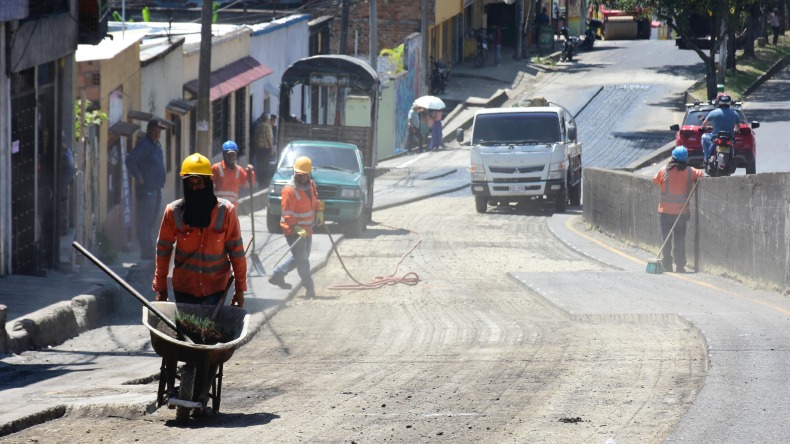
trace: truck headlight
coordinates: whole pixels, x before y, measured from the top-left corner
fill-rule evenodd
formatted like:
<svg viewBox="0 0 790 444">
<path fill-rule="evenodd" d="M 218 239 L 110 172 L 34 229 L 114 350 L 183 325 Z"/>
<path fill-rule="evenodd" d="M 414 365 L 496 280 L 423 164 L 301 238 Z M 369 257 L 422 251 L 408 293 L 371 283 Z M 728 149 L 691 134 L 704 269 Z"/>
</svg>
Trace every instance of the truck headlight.
<svg viewBox="0 0 790 444">
<path fill-rule="evenodd" d="M 360 189 L 356 188 L 343 188 L 342 190 L 341 188 L 341 193 L 340 197 L 343 198 L 354 199 L 359 198 L 361 197 L 361 193 Z"/>
<path fill-rule="evenodd" d="M 563 179 L 565 176 L 565 167 L 564 162 L 557 162 L 555 163 L 551 163 L 548 174 L 547 179 L 551 180 L 554 179 Z"/>
<path fill-rule="evenodd" d="M 472 164 L 470 168 L 471 180 L 476 182 L 483 181 L 487 181 L 485 169 L 484 165 L 478 165 Z"/>
<path fill-rule="evenodd" d="M 273 184 L 270 193 L 272 195 L 278 196 L 281 195 L 281 192 L 284 187 L 284 184 Z"/>
</svg>

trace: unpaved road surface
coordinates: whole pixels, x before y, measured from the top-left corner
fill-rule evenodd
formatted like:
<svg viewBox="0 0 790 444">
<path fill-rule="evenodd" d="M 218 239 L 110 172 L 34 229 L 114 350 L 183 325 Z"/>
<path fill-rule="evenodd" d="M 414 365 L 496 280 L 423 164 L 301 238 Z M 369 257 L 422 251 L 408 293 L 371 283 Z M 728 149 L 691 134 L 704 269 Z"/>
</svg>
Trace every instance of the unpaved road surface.
<svg viewBox="0 0 790 444">
<path fill-rule="evenodd" d="M 334 291 L 329 286 L 352 283 L 335 257 L 316 276 L 318 299 L 294 299 L 225 365 L 221 413 L 182 426 L 175 423 L 175 411 L 164 408 L 145 416 L 90 417 L 69 415 L 0 439 L 10 443 L 51 442 L 268 442 L 287 443 L 310 442 L 414 442 L 661 443 L 693 401 L 706 373 L 707 360 L 697 335 L 680 323 L 669 321 L 645 325 L 574 323 L 505 275 L 510 271 L 551 271 L 559 279 L 578 271 L 603 269 L 602 265 L 584 258 L 554 238 L 545 225 L 551 214 L 538 206 L 520 211 L 477 214 L 469 191 L 461 191 L 374 213 L 375 222 L 362 239 L 346 239 L 338 247 L 345 263 L 357 279 L 366 283 L 378 276 L 418 274 L 418 285 L 397 284 L 376 290 Z M 157 385 L 148 384 L 153 398 Z"/>
</svg>

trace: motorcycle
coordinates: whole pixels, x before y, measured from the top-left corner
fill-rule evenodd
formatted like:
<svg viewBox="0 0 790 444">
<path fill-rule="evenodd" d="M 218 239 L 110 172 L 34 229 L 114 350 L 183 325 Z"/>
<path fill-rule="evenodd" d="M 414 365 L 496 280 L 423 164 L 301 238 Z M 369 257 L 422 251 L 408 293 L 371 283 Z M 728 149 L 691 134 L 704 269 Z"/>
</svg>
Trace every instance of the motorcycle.
<svg viewBox="0 0 790 444">
<path fill-rule="evenodd" d="M 709 158 L 704 160 L 705 172 L 711 177 L 729 176 L 734 173 L 737 167 L 734 157 L 734 136 L 732 132 L 728 131 L 720 131 L 712 137 L 713 150 Z M 700 129 L 700 132 L 707 132 L 707 129 Z"/>
<path fill-rule="evenodd" d="M 440 61 L 432 61 L 433 65 L 431 79 L 431 94 L 436 95 L 443 94 L 446 88 L 449 83 L 450 69 L 448 65 Z"/>
<path fill-rule="evenodd" d="M 475 36 L 477 41 L 477 51 L 474 57 L 473 62 L 475 67 L 480 67 L 484 65 L 487 59 L 488 55 L 488 39 L 483 30 L 481 29 L 477 31 Z"/>
<path fill-rule="evenodd" d="M 569 36 L 568 28 L 562 27 L 561 33 L 565 38 L 562 48 L 560 59 L 563 62 L 568 61 L 572 61 L 573 56 L 576 50 L 576 39 Z"/>
<path fill-rule="evenodd" d="M 585 32 L 585 37 L 582 43 L 581 48 L 584 50 L 591 50 L 597 37 L 597 29 L 601 28 L 604 24 L 599 20 L 595 19 L 591 19 L 587 24 L 587 28 Z"/>
</svg>

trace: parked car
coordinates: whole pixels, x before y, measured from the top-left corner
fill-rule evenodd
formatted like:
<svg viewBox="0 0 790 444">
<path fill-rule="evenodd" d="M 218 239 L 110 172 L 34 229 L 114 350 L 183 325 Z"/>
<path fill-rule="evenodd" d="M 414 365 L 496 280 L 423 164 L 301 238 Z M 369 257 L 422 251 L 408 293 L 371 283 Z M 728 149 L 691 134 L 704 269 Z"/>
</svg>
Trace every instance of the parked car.
<svg viewBox="0 0 790 444">
<path fill-rule="evenodd" d="M 676 132 L 675 146 L 682 145 L 688 149 L 689 157 L 689 164 L 696 167 L 703 167 L 703 156 L 701 142 L 702 133 L 698 132 L 707 115 L 716 108 L 714 104 L 697 102 L 686 105 L 687 109 L 682 126 L 675 124 L 670 126 L 670 130 Z M 749 123 L 740 103 L 734 103 L 733 108 L 740 115 L 740 130 L 735 135 L 735 157 L 738 168 L 745 168 L 747 174 L 756 174 L 756 141 L 753 129 L 759 128 L 759 122 L 755 121 Z"/>
<path fill-rule="evenodd" d="M 340 224 L 346 233 L 351 236 L 358 236 L 366 229 L 367 221 L 365 206 L 368 190 L 361 153 L 356 145 L 341 142 L 296 140 L 287 144 L 281 153 L 269 187 L 267 217 L 267 228 L 270 233 L 280 233 L 281 201 L 281 190 L 293 176 L 293 165 L 296 158 L 306 156 L 311 159 L 313 167 L 312 175 L 317 187 L 318 196 L 325 204 L 324 215 L 325 221 Z"/>
</svg>

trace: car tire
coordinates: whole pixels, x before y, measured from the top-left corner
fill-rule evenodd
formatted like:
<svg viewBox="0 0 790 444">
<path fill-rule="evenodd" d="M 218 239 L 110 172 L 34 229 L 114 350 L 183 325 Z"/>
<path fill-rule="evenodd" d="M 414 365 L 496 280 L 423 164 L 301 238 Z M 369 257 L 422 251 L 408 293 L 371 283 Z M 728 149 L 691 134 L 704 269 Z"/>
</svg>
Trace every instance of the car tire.
<svg viewBox="0 0 790 444">
<path fill-rule="evenodd" d="M 366 216 L 364 210 L 363 213 L 356 219 L 349 222 L 346 227 L 346 233 L 349 237 L 354 238 L 362 237 L 361 236 L 363 232 L 366 228 Z"/>
<path fill-rule="evenodd" d="M 569 190 L 567 186 L 566 186 L 562 193 L 556 196 L 554 202 L 554 206 L 555 212 L 560 213 L 564 213 L 567 209 L 568 202 L 569 198 Z"/>
<path fill-rule="evenodd" d="M 756 161 L 751 161 L 753 162 L 748 162 L 746 165 L 746 174 L 756 174 Z"/>
<path fill-rule="evenodd" d="M 581 180 L 576 184 L 571 186 L 568 193 L 570 205 L 575 206 L 579 206 L 581 203 Z"/>
<path fill-rule="evenodd" d="M 486 197 L 480 196 L 475 196 L 475 203 L 476 211 L 479 213 L 486 213 L 488 204 L 487 199 Z"/>
<path fill-rule="evenodd" d="M 280 216 L 267 213 L 267 220 L 266 218 L 267 226 L 267 231 L 272 234 L 282 234 L 282 228 L 280 225 Z"/>
</svg>

